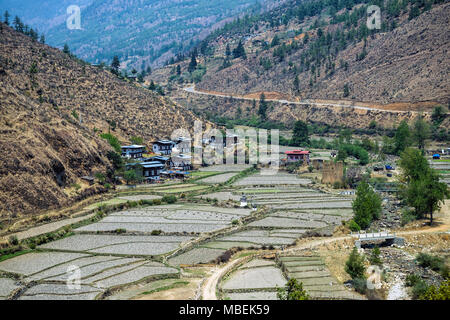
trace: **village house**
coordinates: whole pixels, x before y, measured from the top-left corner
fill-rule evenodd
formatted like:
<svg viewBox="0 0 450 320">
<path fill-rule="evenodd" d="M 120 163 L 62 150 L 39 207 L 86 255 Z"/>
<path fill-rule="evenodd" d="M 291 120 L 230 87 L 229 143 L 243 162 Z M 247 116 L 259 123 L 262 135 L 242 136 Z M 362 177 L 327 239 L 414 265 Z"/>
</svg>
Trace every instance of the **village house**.
<svg viewBox="0 0 450 320">
<path fill-rule="evenodd" d="M 159 153 L 163 155 L 170 155 L 172 152 L 172 150 L 176 144 L 175 142 L 168 140 L 160 140 L 153 143 L 153 152 L 155 153 Z"/>
<path fill-rule="evenodd" d="M 173 168 L 186 171 L 191 170 L 192 168 L 191 156 L 190 155 L 180 154 L 176 154 L 178 155 L 173 155 L 170 161 L 170 167 Z"/>
<path fill-rule="evenodd" d="M 177 152 L 181 154 L 190 154 L 191 152 L 191 148 L 192 140 L 189 138 L 183 137 L 179 137 L 176 142 L 176 145 L 172 152 Z"/>
<path fill-rule="evenodd" d="M 136 175 L 147 181 L 154 180 L 159 180 L 160 178 L 161 172 L 164 169 L 165 165 L 160 162 L 156 161 L 145 161 L 147 162 L 133 163 L 127 164 L 126 167 L 127 170 L 132 170 L 133 168 L 136 172 Z"/>
<path fill-rule="evenodd" d="M 142 158 L 143 155 L 146 151 L 146 147 L 141 145 L 130 145 L 128 146 L 122 146 L 121 149 L 121 153 L 122 157 L 132 158 L 133 159 L 137 159 Z"/>
<path fill-rule="evenodd" d="M 302 161 L 307 163 L 308 165 L 310 161 L 309 157 L 310 153 L 311 152 L 304 150 L 292 150 L 294 151 L 289 151 L 285 152 L 285 153 L 287 157 L 287 163 L 292 163 Z"/>
</svg>

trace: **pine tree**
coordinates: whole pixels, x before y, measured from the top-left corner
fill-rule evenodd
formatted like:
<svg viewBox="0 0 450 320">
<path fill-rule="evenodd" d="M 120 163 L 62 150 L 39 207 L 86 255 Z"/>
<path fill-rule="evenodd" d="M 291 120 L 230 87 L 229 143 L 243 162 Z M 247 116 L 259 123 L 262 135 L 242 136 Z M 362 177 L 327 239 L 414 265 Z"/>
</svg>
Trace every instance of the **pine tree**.
<svg viewBox="0 0 450 320">
<path fill-rule="evenodd" d="M 226 56 L 228 59 L 231 55 L 231 51 L 230 46 L 227 42 L 226 51 Z"/>
<path fill-rule="evenodd" d="M 195 49 L 192 53 L 191 58 L 191 60 L 189 64 L 188 69 L 189 73 L 191 73 L 196 70 L 197 66 L 197 52 Z"/>
<path fill-rule="evenodd" d="M 4 23 L 9 26 L 9 19 L 10 15 L 8 11 L 6 10 L 4 14 Z"/>
<path fill-rule="evenodd" d="M 118 75 L 119 73 L 120 62 L 118 56 L 114 56 L 113 59 L 113 60 L 111 64 L 111 69 L 113 74 Z"/>
<path fill-rule="evenodd" d="M 176 72 L 179 77 L 181 74 L 181 67 L 182 66 L 178 65 L 176 71 Z"/>
<path fill-rule="evenodd" d="M 70 50 L 68 45 L 66 44 L 68 43 L 64 44 L 63 52 L 67 54 L 70 54 Z"/>
<path fill-rule="evenodd" d="M 294 80 L 293 85 L 294 85 L 294 89 L 297 91 L 299 91 L 300 85 L 300 83 L 298 75 L 297 75 Z"/>
<path fill-rule="evenodd" d="M 43 44 L 45 44 L 45 36 L 43 33 L 40 38 L 40 42 Z"/>
<path fill-rule="evenodd" d="M 242 59 L 246 59 L 247 58 L 246 53 L 244 46 L 242 42 L 242 40 L 240 40 L 237 47 L 233 50 L 233 58 L 235 59 L 241 57 Z"/>
<path fill-rule="evenodd" d="M 267 114 L 266 116 L 268 105 L 266 99 L 265 101 L 265 96 L 263 92 L 260 96 L 260 101 L 258 113 L 263 121 L 264 119 L 265 121 Z"/>
</svg>

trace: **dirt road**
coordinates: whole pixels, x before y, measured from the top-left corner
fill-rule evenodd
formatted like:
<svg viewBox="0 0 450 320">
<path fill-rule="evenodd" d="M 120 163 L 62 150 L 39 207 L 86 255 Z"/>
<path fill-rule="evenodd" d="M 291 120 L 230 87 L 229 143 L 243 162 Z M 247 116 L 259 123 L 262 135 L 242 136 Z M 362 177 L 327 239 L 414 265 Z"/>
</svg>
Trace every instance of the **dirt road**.
<svg viewBox="0 0 450 320">
<path fill-rule="evenodd" d="M 335 107 L 340 107 L 345 108 L 366 110 L 373 111 L 378 111 L 398 113 L 406 113 L 410 112 L 414 113 L 417 111 L 410 111 L 392 110 L 380 108 L 374 108 L 365 106 L 350 104 L 344 104 L 329 102 L 317 102 L 306 100 L 300 102 L 296 101 L 290 101 L 282 99 L 266 99 L 266 101 L 272 102 L 276 102 L 284 104 L 305 105 L 323 106 L 324 107 L 328 106 Z M 230 94 L 213 93 L 209 92 L 199 91 L 194 88 L 196 87 L 187 87 L 182 89 L 187 92 L 202 95 L 206 95 L 220 97 L 229 98 Z M 255 99 L 246 97 L 232 95 L 233 99 L 237 99 L 247 101 L 252 101 Z"/>
</svg>

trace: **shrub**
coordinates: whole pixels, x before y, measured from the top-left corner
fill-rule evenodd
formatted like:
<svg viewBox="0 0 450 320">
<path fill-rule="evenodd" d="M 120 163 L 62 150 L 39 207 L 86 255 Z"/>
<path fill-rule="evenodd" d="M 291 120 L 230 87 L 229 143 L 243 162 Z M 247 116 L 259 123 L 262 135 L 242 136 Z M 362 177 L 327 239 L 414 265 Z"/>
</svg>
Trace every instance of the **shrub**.
<svg viewBox="0 0 450 320">
<path fill-rule="evenodd" d="M 126 233 L 126 229 L 118 228 L 120 229 L 116 229 L 115 232 L 115 233 L 120 234 Z"/>
<path fill-rule="evenodd" d="M 374 265 L 382 265 L 382 262 L 380 256 L 380 251 L 379 247 L 374 247 L 369 258 L 370 263 Z"/>
<path fill-rule="evenodd" d="M 161 205 L 162 202 L 161 199 L 153 199 L 152 202 L 154 205 Z"/>
<path fill-rule="evenodd" d="M 356 247 L 354 247 L 347 261 L 346 260 L 345 270 L 351 277 L 352 279 L 361 278 L 365 278 L 364 274 L 365 270 L 364 261 L 364 256 L 360 255 Z"/>
<path fill-rule="evenodd" d="M 427 290 L 420 295 L 420 299 L 423 300 L 450 300 L 450 280 L 447 280 L 442 283 L 441 284 L 439 288 L 434 287 L 436 286 L 431 286 L 427 288 Z"/>
<path fill-rule="evenodd" d="M 412 290 L 412 294 L 414 299 L 418 299 L 419 298 L 427 292 L 428 288 L 428 286 L 426 282 L 421 279 L 419 281 L 415 283 Z"/>
<path fill-rule="evenodd" d="M 352 283 L 355 289 L 358 293 L 365 294 L 367 291 L 367 282 L 365 278 L 356 278 L 352 280 Z"/>
<path fill-rule="evenodd" d="M 17 245 L 19 244 L 19 240 L 18 240 L 17 236 L 13 235 L 9 237 L 9 241 L 10 245 Z"/>
<path fill-rule="evenodd" d="M 421 279 L 420 275 L 414 274 L 410 274 L 406 276 L 405 284 L 407 287 L 411 287 L 415 286 L 418 282 L 422 281 L 422 277 Z"/>
<path fill-rule="evenodd" d="M 349 227 L 351 231 L 356 232 L 361 230 L 360 226 L 353 220 L 352 219 L 349 223 Z"/>
<path fill-rule="evenodd" d="M 110 133 L 103 133 L 105 134 L 100 134 L 100 137 L 108 141 L 109 143 L 117 153 L 121 153 L 121 146 L 119 141 L 118 138 Z"/>
<path fill-rule="evenodd" d="M 162 232 L 162 230 L 153 230 L 151 233 L 151 235 L 156 236 L 161 234 Z"/>
<path fill-rule="evenodd" d="M 186 198 L 186 194 L 184 193 L 183 192 L 180 196 L 181 200 L 182 199 Z"/>
<path fill-rule="evenodd" d="M 238 225 L 239 223 L 240 222 L 236 219 L 235 219 L 233 220 L 232 221 L 232 225 Z"/>
<path fill-rule="evenodd" d="M 449 268 L 445 263 L 444 259 L 439 257 L 430 255 L 425 253 L 419 253 L 417 257 L 416 258 L 417 263 L 421 266 L 425 268 L 430 267 L 433 271 L 440 272 L 441 274 L 444 278 L 448 278 L 449 276 Z"/>
<path fill-rule="evenodd" d="M 176 202 L 177 200 L 176 196 L 172 195 L 165 195 L 162 199 L 162 201 L 168 203 L 168 204 L 172 204 Z"/>
</svg>

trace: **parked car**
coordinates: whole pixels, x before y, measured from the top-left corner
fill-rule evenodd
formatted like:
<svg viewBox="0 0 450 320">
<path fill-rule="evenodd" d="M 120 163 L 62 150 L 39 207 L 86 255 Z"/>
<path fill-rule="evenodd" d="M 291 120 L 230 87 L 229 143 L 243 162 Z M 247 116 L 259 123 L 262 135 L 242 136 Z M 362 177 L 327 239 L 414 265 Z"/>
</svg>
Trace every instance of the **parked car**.
<svg viewBox="0 0 450 320">
<path fill-rule="evenodd" d="M 394 167 L 389 164 L 387 164 L 386 166 L 385 164 L 385 169 L 388 170 L 394 170 Z"/>
</svg>

